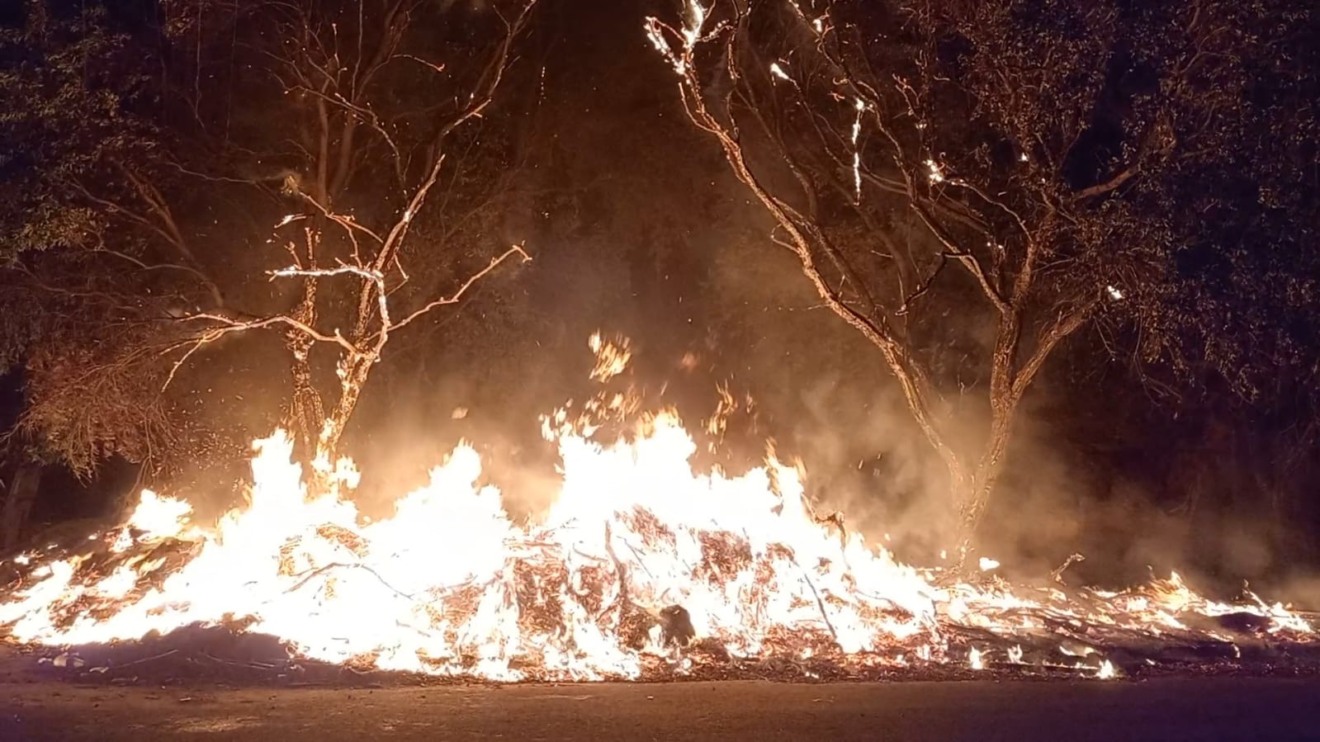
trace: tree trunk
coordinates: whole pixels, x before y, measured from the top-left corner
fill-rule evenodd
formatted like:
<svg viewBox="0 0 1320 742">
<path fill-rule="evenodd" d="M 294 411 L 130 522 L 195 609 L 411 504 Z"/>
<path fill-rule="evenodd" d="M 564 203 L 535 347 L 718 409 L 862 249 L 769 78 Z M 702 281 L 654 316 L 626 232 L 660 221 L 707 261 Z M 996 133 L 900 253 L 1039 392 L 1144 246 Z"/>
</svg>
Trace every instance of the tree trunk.
<svg viewBox="0 0 1320 742">
<path fill-rule="evenodd" d="M 1009 411 L 1003 417 L 997 416 L 991 425 L 990 436 L 973 475 L 970 488 L 966 493 L 966 499 L 960 502 L 960 510 L 964 518 L 964 524 L 969 536 L 973 535 L 989 503 L 989 497 L 1002 472 L 1008 445 L 1011 435 L 1013 412 Z"/>
<path fill-rule="evenodd" d="M 971 551 L 980 523 L 1002 470 L 1019 399 L 1017 372 L 1017 359 L 1021 334 L 1021 316 L 1015 307 L 1001 314 L 991 357 L 989 400 L 991 415 L 988 436 L 971 476 L 965 478 L 954 494 L 960 517 L 958 563 L 960 567 Z"/>
<path fill-rule="evenodd" d="M 986 461 L 977 467 L 975 474 L 955 489 L 954 495 L 959 517 L 958 544 L 956 556 L 959 568 L 973 551 L 981 522 L 1002 469 L 1002 463 Z"/>
<path fill-rule="evenodd" d="M 332 413 L 324 419 L 324 424 L 318 435 L 316 451 L 318 460 L 322 460 L 332 465 L 339 458 L 342 435 L 349 421 L 354 413 L 362 391 L 374 365 L 374 355 L 345 359 L 341 374 L 342 381 L 339 398 Z"/>
<path fill-rule="evenodd" d="M 996 485 L 1003 471 L 1017 408 L 1017 398 L 1011 391 L 1011 387 L 1004 387 L 1004 395 L 991 400 L 991 421 L 989 435 L 975 467 L 970 475 L 954 482 L 954 499 L 960 517 L 957 561 L 960 570 L 973 549 L 978 531 Z"/>
<path fill-rule="evenodd" d="M 306 358 L 295 357 L 291 370 L 292 374 L 291 427 L 295 440 L 302 449 L 309 454 L 317 450 L 317 443 L 325 418 L 321 399 L 313 383 L 310 364 Z"/>
<path fill-rule="evenodd" d="M 41 465 L 30 461 L 18 465 L 0 508 L 0 552 L 6 552 L 17 547 L 25 533 L 27 523 L 32 507 L 36 500 L 43 471 Z"/>
<path fill-rule="evenodd" d="M 315 341 L 303 332 L 294 330 L 286 334 L 286 344 L 292 356 L 291 369 L 292 396 L 291 405 L 291 432 L 305 455 L 312 456 L 318 449 L 318 440 L 325 422 L 325 414 L 321 398 L 315 387 L 311 364 L 311 351 Z M 316 281 L 306 281 L 304 287 L 303 297 L 294 315 L 295 319 L 309 326 L 316 321 Z"/>
</svg>

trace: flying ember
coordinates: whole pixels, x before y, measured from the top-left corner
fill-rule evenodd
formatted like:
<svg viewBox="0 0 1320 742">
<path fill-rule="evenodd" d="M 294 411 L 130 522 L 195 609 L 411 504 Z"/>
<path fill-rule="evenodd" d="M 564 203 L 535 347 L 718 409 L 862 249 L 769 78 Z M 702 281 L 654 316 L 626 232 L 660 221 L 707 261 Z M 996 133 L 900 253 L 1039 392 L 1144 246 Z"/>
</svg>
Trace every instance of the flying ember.
<svg viewBox="0 0 1320 742">
<path fill-rule="evenodd" d="M 359 668 L 476 677 L 500 681 L 632 679 L 690 673 L 706 667 L 774 657 L 854 669 L 938 665 L 984 668 L 1036 662 L 1103 679 L 1122 674 L 1108 650 L 1140 640 L 1234 642 L 1240 633 L 1305 644 L 1314 638 L 1313 626 L 1289 609 L 1255 600 L 1237 606 L 1209 601 L 1188 589 L 1177 575 L 1122 594 L 1014 588 L 983 572 L 976 583 L 946 581 L 901 563 L 832 519 L 818 519 L 807 501 L 802 470 L 773 458 L 741 475 L 695 472 L 690 462 L 697 445 L 674 412 L 635 415 L 628 436 L 598 442 L 595 421 L 563 410 L 545 419 L 545 435 L 558 447 L 562 477 L 555 503 L 535 523 L 512 523 L 496 487 L 482 484 L 482 461 L 473 446 L 461 444 L 430 474 L 430 484 L 397 500 L 392 518 L 367 523 L 351 501 L 358 474 L 349 461 L 338 462 L 324 491 L 311 491 L 283 431 L 255 442 L 249 503 L 207 528 L 193 523 L 187 502 L 145 490 L 129 521 L 70 552 L 28 552 L 6 565 L 21 574 L 0 601 L 0 625 L 18 642 L 51 646 L 97 644 L 136 639 L 197 624 L 275 636 L 301 657 Z M 628 362 L 627 344 L 603 342 L 596 336 L 597 376 L 617 376 Z M 599 415 L 633 409 L 616 395 L 585 406 Z M 987 572 L 999 564 L 984 558 L 979 566 Z"/>
</svg>

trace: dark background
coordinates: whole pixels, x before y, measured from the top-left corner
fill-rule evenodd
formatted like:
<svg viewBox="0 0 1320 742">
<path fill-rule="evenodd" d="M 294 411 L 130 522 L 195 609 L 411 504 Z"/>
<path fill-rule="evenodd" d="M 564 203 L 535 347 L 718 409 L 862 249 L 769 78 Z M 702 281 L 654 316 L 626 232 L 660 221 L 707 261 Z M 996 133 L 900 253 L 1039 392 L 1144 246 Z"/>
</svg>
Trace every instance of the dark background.
<svg viewBox="0 0 1320 742">
<path fill-rule="evenodd" d="M 505 239 L 524 240 L 535 261 L 489 280 L 461 307 L 402 335 L 369 387 L 349 435 L 349 448 L 365 472 L 361 495 L 366 510 L 376 509 L 417 483 L 459 438 L 469 438 L 483 451 L 515 514 L 533 512 L 552 494 L 554 454 L 540 438 L 538 415 L 593 393 L 587 337 L 596 330 L 633 339 L 635 366 L 625 378 L 653 402 L 674 404 L 694 424 L 715 409 L 717 383 L 755 401 L 754 413 L 735 418 L 723 455 L 702 458 L 735 471 L 756 464 L 767 440 L 806 463 L 810 493 L 837 508 L 872 540 L 889 540 L 903 558 L 932 559 L 949 534 L 937 470 L 874 348 L 821 307 L 788 252 L 765 248 L 769 224 L 729 174 L 714 145 L 684 119 L 670 71 L 648 45 L 641 28 L 646 13 L 670 11 L 668 4 L 603 0 L 544 0 L 508 97 L 490 115 L 515 107 L 531 131 L 527 168 L 540 206 L 505 215 Z M 985 527 L 985 552 L 1001 558 L 1010 574 L 1043 574 L 1075 550 L 1089 559 L 1073 569 L 1080 579 L 1123 584 L 1175 567 L 1220 588 L 1264 581 L 1287 596 L 1308 599 L 1307 577 L 1319 557 L 1318 459 L 1310 442 L 1315 419 L 1294 399 L 1247 402 L 1213 384 L 1171 396 L 1153 394 L 1136 367 L 1087 331 L 1063 348 L 1029 396 L 1008 470 Z M 256 338 L 215 351 L 193 382 L 207 412 L 261 436 L 279 421 L 282 387 L 254 373 L 281 349 Z M 47 468 L 32 520 L 44 524 L 110 515 L 141 478 L 135 464 L 113 459 L 87 482 L 54 465 Z M 181 466 L 150 481 L 214 511 L 233 502 L 243 473 L 241 461 L 222 457 Z M 11 424 L 23 401 L 24 377 L 16 370 L 3 378 L 4 423 Z M 544 93 L 534 107 L 524 105 L 543 69 Z M 700 361 L 689 369 L 680 362 L 689 353 Z"/>
</svg>

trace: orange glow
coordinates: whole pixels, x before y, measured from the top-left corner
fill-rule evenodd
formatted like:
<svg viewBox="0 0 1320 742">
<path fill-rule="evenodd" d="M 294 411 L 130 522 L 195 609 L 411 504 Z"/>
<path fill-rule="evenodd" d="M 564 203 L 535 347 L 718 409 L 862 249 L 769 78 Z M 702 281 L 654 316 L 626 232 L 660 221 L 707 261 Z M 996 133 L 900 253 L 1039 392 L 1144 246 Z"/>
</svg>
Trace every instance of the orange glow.
<svg viewBox="0 0 1320 742">
<path fill-rule="evenodd" d="M 1023 648 L 950 650 L 946 627 L 968 627 L 1013 641 L 1018 635 L 1050 636 L 1044 620 L 1128 627 L 1150 636 L 1188 629 L 1190 618 L 1247 612 L 1268 619 L 1268 630 L 1299 641 L 1314 638 L 1313 627 L 1281 605 L 1215 603 L 1192 592 L 1177 574 L 1142 589 L 1075 600 L 1057 590 L 1012 589 L 997 579 L 937 586 L 924 573 L 896 561 L 888 551 L 815 519 L 805 497 L 801 470 L 772 459 L 740 476 L 692 471 L 696 443 L 673 412 L 642 415 L 629 437 L 604 443 L 591 439 L 592 425 L 561 411 L 545 420 L 545 434 L 559 449 L 562 479 L 558 496 L 539 523 L 511 523 L 496 487 L 481 484 L 482 462 L 474 447 L 460 444 L 431 474 L 429 484 L 397 500 L 392 517 L 367 523 L 350 500 L 358 475 L 350 461 L 322 465 L 331 491 L 310 495 L 283 431 L 255 443 L 249 502 L 206 529 L 192 523 L 188 503 L 146 490 L 126 524 L 96 537 L 115 558 L 92 569 L 83 556 L 21 555 L 31 571 L 0 600 L 0 624 L 17 642 L 47 645 L 89 644 L 136 638 L 192 624 L 228 625 L 280 637 L 300 656 L 366 668 L 481 677 L 496 680 L 638 678 L 650 666 L 681 673 L 693 665 L 685 646 L 694 641 L 704 652 L 735 657 L 829 657 L 853 665 L 906 665 L 909 657 L 935 662 L 966 662 L 972 669 L 1023 662 Z M 1116 668 L 1093 647 L 1063 648 L 1083 676 L 1114 677 Z M 611 376 L 627 365 L 626 344 L 593 343 Z M 625 398 L 604 396 L 586 407 L 604 415 L 634 408 Z"/>
</svg>

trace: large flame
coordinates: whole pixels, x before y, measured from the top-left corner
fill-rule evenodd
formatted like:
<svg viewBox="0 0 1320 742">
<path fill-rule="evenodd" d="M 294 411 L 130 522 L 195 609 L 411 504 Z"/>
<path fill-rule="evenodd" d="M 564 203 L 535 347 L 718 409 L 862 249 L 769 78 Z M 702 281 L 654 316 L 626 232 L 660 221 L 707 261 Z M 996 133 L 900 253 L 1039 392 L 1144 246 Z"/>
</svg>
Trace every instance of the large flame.
<svg viewBox="0 0 1320 742">
<path fill-rule="evenodd" d="M 250 502 L 207 529 L 194 525 L 186 502 L 145 491 L 132 517 L 119 529 L 92 537 L 103 546 L 72 557 L 32 552 L 17 559 L 31 567 L 0 605 L 0 625 L 20 642 L 48 645 L 90 644 L 132 639 L 193 624 L 221 624 L 277 636 L 303 657 L 370 668 L 480 677 L 497 680 L 638 678 L 651 666 L 684 672 L 695 658 L 826 657 L 861 666 L 953 661 L 978 669 L 995 658 L 989 645 L 952 651 L 946 627 L 967 627 L 993 637 L 1057 636 L 1082 623 L 1158 636 L 1194 631 L 1217 635 L 1202 619 L 1232 614 L 1256 617 L 1259 630 L 1309 641 L 1313 627 L 1281 605 L 1230 605 L 1208 601 L 1187 588 L 1176 574 L 1139 591 L 1068 596 L 1057 590 L 1012 590 L 998 581 L 937 587 L 925 575 L 811 512 L 799 469 L 772 459 L 740 476 L 695 472 L 689 462 L 697 446 L 674 413 L 644 415 L 629 436 L 605 445 L 593 439 L 595 425 L 561 411 L 544 426 L 562 456 L 562 487 L 552 507 L 536 524 L 511 523 L 496 487 L 481 484 L 481 460 L 473 447 L 460 444 L 430 476 L 430 484 L 398 500 L 392 517 L 372 523 L 360 515 L 349 497 L 358 475 L 346 460 L 329 473 L 329 492 L 311 495 L 283 431 L 255 443 Z M 1062 650 L 1090 675 L 1112 678 L 1116 668 L 1093 647 L 1061 641 Z M 626 348 L 593 341 L 605 373 L 612 377 L 626 362 Z M 617 396 L 588 405 L 598 416 L 634 409 Z M 1003 654 L 1009 664 L 1023 661 L 1018 645 Z"/>
</svg>

